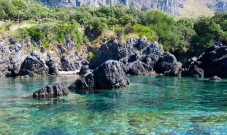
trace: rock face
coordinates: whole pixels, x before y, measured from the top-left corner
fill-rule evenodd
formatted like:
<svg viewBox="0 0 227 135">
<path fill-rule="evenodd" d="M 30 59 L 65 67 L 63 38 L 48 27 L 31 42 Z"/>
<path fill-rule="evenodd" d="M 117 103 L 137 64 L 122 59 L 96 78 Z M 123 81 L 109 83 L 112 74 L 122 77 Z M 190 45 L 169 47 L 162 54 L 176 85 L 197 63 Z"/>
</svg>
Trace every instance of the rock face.
<svg viewBox="0 0 227 135">
<path fill-rule="evenodd" d="M 40 89 L 33 93 L 33 98 L 37 99 L 46 98 L 58 98 L 56 97 L 64 96 L 68 95 L 68 89 L 63 85 L 65 84 L 59 83 L 56 84 L 48 85 Z"/>
<path fill-rule="evenodd" d="M 156 65 L 155 66 L 156 71 L 155 69 L 155 71 L 159 73 L 164 73 L 165 75 L 176 76 L 180 75 L 181 74 L 181 70 L 180 72 L 182 64 L 179 62 L 177 62 L 177 60 L 174 55 L 171 54 L 167 52 L 165 52 L 162 57 L 160 57 Z"/>
<path fill-rule="evenodd" d="M 227 77 L 227 46 L 223 45 L 222 43 L 218 42 L 213 46 L 209 48 L 201 55 L 200 55 L 198 59 L 197 58 L 193 58 L 183 66 L 183 70 L 187 72 L 185 73 L 190 73 L 190 71 L 194 71 L 198 73 L 195 74 L 200 74 L 202 75 L 204 70 L 204 76 L 207 77 L 219 76 L 220 77 Z"/>
<path fill-rule="evenodd" d="M 124 87 L 128 85 L 129 85 L 129 81 L 120 63 L 121 62 L 110 60 L 104 63 L 92 72 L 81 75 L 79 79 L 78 79 L 72 84 L 69 87 L 70 90 L 75 91 L 78 93 L 82 93 L 97 92 L 98 89 L 110 89 Z"/>
<path fill-rule="evenodd" d="M 125 72 L 130 75 L 154 75 L 155 71 L 159 73 L 162 73 L 168 75 L 174 75 L 176 76 L 180 74 L 181 65 L 171 53 L 165 52 L 164 51 L 161 45 L 160 46 L 157 42 L 151 43 L 148 42 L 144 39 L 129 39 L 125 45 L 115 42 L 111 42 L 104 45 L 97 51 L 94 61 L 90 63 L 90 67 L 94 69 L 103 63 L 108 60 L 115 60 L 120 61 Z"/>
<path fill-rule="evenodd" d="M 48 74 L 51 75 L 58 75 L 59 73 L 59 71 L 58 66 L 57 66 L 55 61 L 51 59 L 47 61 L 46 64 L 48 66 L 49 70 Z"/>
<path fill-rule="evenodd" d="M 153 68 L 150 66 L 142 62 L 138 61 L 133 61 L 135 62 L 130 63 L 126 66 L 127 70 L 126 68 L 126 73 L 130 75 L 155 75 L 155 72 L 153 72 Z"/>
<path fill-rule="evenodd" d="M 203 78 L 204 76 L 204 70 L 198 67 L 197 64 L 198 64 L 197 62 L 198 58 L 194 57 L 190 59 L 189 58 L 188 62 L 187 62 L 183 65 L 182 76 L 187 76 L 194 77 Z"/>
<path fill-rule="evenodd" d="M 49 71 L 48 68 L 43 60 L 41 60 L 40 56 L 33 52 L 29 57 L 28 55 L 22 64 L 19 72 L 20 77 L 21 76 L 27 76 L 27 75 L 31 77 L 39 75 L 47 75 Z"/>
<path fill-rule="evenodd" d="M 56 7 L 79 7 L 83 5 L 85 5 L 91 7 L 110 6 L 123 5 L 129 7 L 135 7 L 138 9 L 143 10 L 154 9 L 158 9 L 174 14 L 179 14 L 181 10 L 190 5 L 186 5 L 191 3 L 186 1 L 192 1 L 190 0 L 37 0 L 46 3 L 51 6 Z M 218 12 L 223 12 L 227 11 L 227 2 L 224 0 L 213 0 L 205 1 L 205 2 L 201 0 L 196 0 L 192 2 L 197 2 L 202 8 L 206 8 Z M 195 11 L 193 12 L 198 12 L 196 11 Z"/>
<path fill-rule="evenodd" d="M 129 81 L 120 63 L 120 62 L 109 60 L 97 68 L 94 72 L 94 76 L 96 83 L 96 88 L 101 89 L 108 89 L 124 87 L 128 85 L 129 83 Z"/>
</svg>

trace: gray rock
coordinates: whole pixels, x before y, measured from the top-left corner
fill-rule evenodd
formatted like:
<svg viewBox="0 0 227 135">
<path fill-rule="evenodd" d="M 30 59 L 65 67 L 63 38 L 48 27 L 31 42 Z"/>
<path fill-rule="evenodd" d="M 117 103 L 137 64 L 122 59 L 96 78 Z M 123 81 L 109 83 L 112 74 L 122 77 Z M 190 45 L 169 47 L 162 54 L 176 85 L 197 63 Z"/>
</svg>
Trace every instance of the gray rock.
<svg viewBox="0 0 227 135">
<path fill-rule="evenodd" d="M 82 66 L 82 68 L 80 70 L 79 75 L 84 75 L 91 72 L 91 70 L 90 70 L 88 65 L 86 65 Z"/>
<path fill-rule="evenodd" d="M 222 44 L 221 42 L 218 42 L 211 47 L 207 49 L 197 58 L 195 58 L 189 59 L 189 61 L 183 65 L 183 70 L 187 72 L 185 73 L 184 71 L 184 75 L 188 75 L 188 70 L 189 72 L 197 70 L 197 71 L 195 71 L 199 73 L 197 73 L 200 77 L 203 69 L 204 73 L 205 78 L 206 77 L 210 77 L 217 76 L 224 78 L 222 77 L 227 77 L 227 46 Z M 198 72 L 198 69 L 201 70 Z M 196 69 L 195 67 L 196 65 Z"/>
<path fill-rule="evenodd" d="M 221 78 L 217 76 L 214 76 L 209 79 L 211 80 L 223 80 Z"/>
<path fill-rule="evenodd" d="M 96 84 L 95 86 L 96 81 L 94 79 L 94 74 L 92 73 L 87 73 L 89 74 L 85 74 L 81 76 L 74 82 L 68 87 L 69 89 L 70 90 L 80 94 L 94 93 L 96 88 Z"/>
<path fill-rule="evenodd" d="M 63 56 L 61 59 L 61 70 L 64 71 L 73 71 L 74 69 L 72 64 L 67 57 Z"/>
<path fill-rule="evenodd" d="M 69 86 L 69 89 L 78 93 L 85 93 L 96 92 L 100 89 L 110 89 L 124 87 L 128 85 L 129 85 L 129 81 L 120 63 L 121 62 L 110 60 L 104 63 L 92 72 L 81 75 L 79 79 L 77 79 L 74 83 Z"/>
<path fill-rule="evenodd" d="M 96 69 L 94 71 L 94 76 L 96 83 L 96 88 L 99 89 L 110 89 L 124 87 L 128 85 L 129 85 L 129 81 L 120 63 L 121 62 L 110 60 L 100 66 Z"/>
<path fill-rule="evenodd" d="M 59 70 L 57 64 L 54 60 L 51 59 L 47 61 L 46 64 L 48 66 L 49 70 L 48 74 L 53 75 L 58 75 L 59 74 Z"/>
<path fill-rule="evenodd" d="M 56 84 L 48 85 L 40 89 L 33 93 L 33 98 L 37 99 L 46 98 L 56 98 L 61 96 L 65 96 L 68 95 L 68 90 L 64 85 L 63 83 L 58 83 Z"/>
<path fill-rule="evenodd" d="M 24 76 L 29 75 L 31 77 L 41 75 L 47 75 L 49 71 L 48 72 L 48 68 L 43 60 L 41 60 L 40 56 L 37 54 L 33 52 L 29 57 L 28 55 L 22 64 L 19 72 L 20 77 L 21 76 Z"/>
<path fill-rule="evenodd" d="M 164 73 L 165 75 L 178 76 L 180 75 L 181 71 L 182 64 L 176 60 L 175 56 L 167 52 L 165 52 L 162 57 L 161 56 L 155 66 L 155 71 L 158 73 Z"/>
<path fill-rule="evenodd" d="M 154 72 L 152 67 L 140 61 L 135 61 L 131 63 L 129 63 L 126 67 L 127 71 L 126 73 L 130 75 L 155 75 L 155 72 Z"/>
</svg>

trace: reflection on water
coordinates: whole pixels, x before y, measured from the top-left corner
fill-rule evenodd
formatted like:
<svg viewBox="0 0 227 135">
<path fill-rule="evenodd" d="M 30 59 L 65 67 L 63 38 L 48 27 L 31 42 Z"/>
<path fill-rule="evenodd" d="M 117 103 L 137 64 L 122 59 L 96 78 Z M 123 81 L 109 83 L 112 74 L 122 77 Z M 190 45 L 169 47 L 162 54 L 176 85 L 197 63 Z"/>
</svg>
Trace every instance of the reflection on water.
<svg viewBox="0 0 227 135">
<path fill-rule="evenodd" d="M 40 78 L 18 79 L 2 79 L 0 82 L 0 134 L 27 134 L 50 135 L 88 134 L 169 134 L 173 135 L 178 134 L 185 134 L 189 135 L 196 134 L 227 134 L 227 82 L 224 80 L 216 83 L 200 79 L 186 78 L 162 77 L 130 77 L 131 83 L 128 87 L 97 94 L 79 95 L 71 92 L 69 96 L 56 99 L 41 100 L 34 100 L 29 97 L 33 92 L 44 85 L 50 84 L 56 82 L 64 82 L 68 85 L 75 80 L 75 76 L 68 76 L 66 77 L 52 77 Z"/>
</svg>

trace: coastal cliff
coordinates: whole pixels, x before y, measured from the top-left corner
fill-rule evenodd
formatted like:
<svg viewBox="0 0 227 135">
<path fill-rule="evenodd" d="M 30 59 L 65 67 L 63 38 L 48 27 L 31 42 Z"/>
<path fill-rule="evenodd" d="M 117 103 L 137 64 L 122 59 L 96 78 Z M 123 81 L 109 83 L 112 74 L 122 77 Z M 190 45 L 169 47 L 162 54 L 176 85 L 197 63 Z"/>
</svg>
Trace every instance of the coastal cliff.
<svg viewBox="0 0 227 135">
<path fill-rule="evenodd" d="M 92 8 L 96 7 L 105 6 L 112 6 L 121 5 L 129 7 L 134 7 L 141 10 L 155 9 L 159 9 L 169 13 L 178 15 L 182 15 L 184 16 L 186 14 L 180 14 L 185 11 L 183 10 L 187 10 L 189 14 L 193 13 L 197 13 L 197 14 L 201 12 L 204 14 L 209 14 L 212 12 L 223 12 L 227 11 L 227 1 L 223 0 L 208 0 L 210 1 L 204 0 L 154 0 L 38 0 L 40 1 L 49 5 L 49 6 L 56 7 L 68 7 L 66 8 L 73 7 L 79 7 L 85 5 Z M 187 8 L 190 7 L 198 7 L 196 8 L 189 8 L 193 11 L 188 11 Z"/>
</svg>

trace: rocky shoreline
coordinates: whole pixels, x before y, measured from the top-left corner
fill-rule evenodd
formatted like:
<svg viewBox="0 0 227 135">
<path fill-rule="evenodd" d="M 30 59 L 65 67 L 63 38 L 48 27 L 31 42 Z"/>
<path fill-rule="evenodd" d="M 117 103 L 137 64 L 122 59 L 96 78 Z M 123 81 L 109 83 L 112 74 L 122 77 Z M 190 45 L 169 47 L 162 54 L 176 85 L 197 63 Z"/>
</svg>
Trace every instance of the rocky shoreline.
<svg viewBox="0 0 227 135">
<path fill-rule="evenodd" d="M 1 52 L 0 53 L 1 60 L 0 67 L 0 72 L 1 76 L 12 77 L 29 77 L 51 75 L 59 75 L 59 71 L 62 73 L 80 71 L 79 73 L 80 77 L 69 87 L 70 90 L 79 93 L 83 93 L 96 92 L 97 89 L 109 89 L 123 87 L 129 85 L 128 75 L 136 75 L 134 76 L 143 75 L 153 76 L 158 75 L 175 76 L 205 77 L 214 77 L 213 79 L 219 79 L 219 77 L 223 78 L 227 77 L 227 47 L 220 42 L 209 48 L 198 57 L 193 57 L 183 64 L 177 60 L 173 54 L 164 51 L 162 45 L 160 45 L 156 42 L 150 43 L 144 39 L 138 38 L 140 39 L 131 38 L 124 44 L 119 43 L 117 39 L 113 39 L 105 43 L 98 49 L 94 52 L 96 56 L 88 63 L 88 49 L 84 49 L 83 52 L 77 50 L 73 47 L 74 43 L 68 42 L 63 46 L 57 48 L 58 55 L 56 58 L 56 54 L 46 51 L 42 53 L 28 49 L 31 47 L 31 43 L 17 43 L 11 37 L 6 40 L 8 45 L 8 46 L 1 42 L 0 47 Z M 73 55 L 66 55 L 71 54 Z"/>
</svg>

